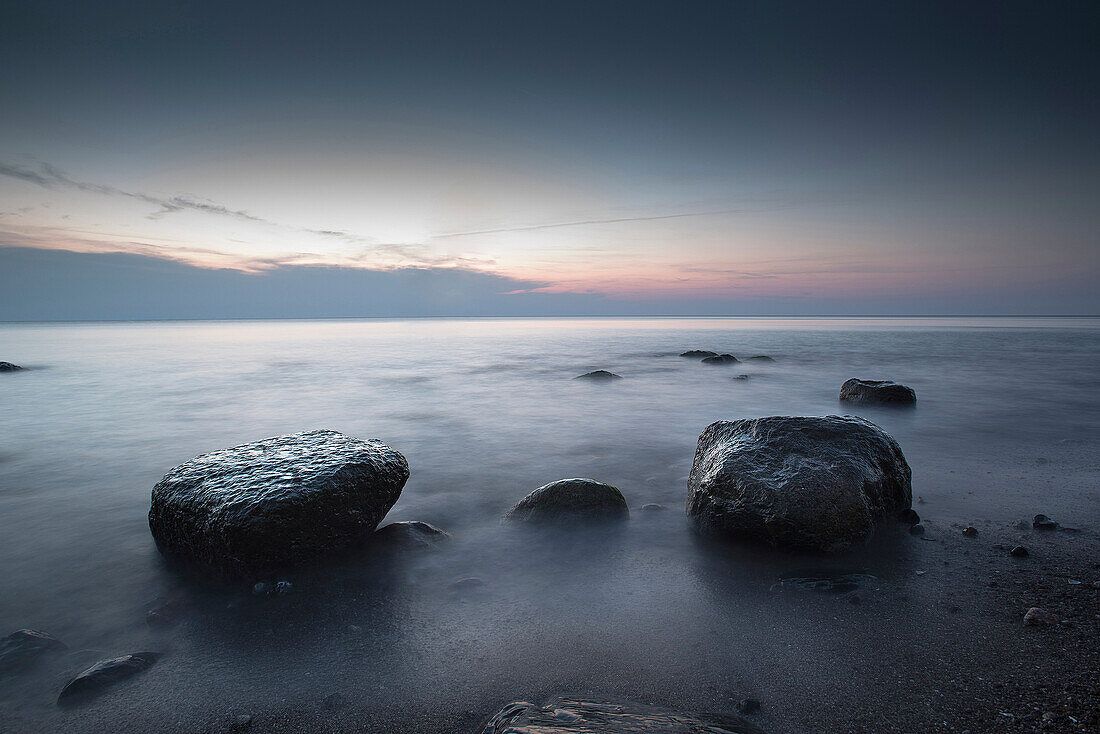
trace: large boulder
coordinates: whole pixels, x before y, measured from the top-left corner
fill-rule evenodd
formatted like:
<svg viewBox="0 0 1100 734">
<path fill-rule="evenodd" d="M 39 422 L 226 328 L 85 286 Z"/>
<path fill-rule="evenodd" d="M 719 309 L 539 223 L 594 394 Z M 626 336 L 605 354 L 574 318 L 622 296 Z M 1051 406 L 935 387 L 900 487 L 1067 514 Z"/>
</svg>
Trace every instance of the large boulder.
<svg viewBox="0 0 1100 734">
<path fill-rule="evenodd" d="M 8 362 L 4 361 L 0 361 L 0 372 L 12 372 L 19 371 L 23 369 L 21 366 Z"/>
<path fill-rule="evenodd" d="M 863 380 L 852 378 L 843 383 L 838 400 L 859 403 L 899 404 L 912 404 L 916 402 L 915 391 L 908 387 L 891 381 L 875 380 Z"/>
<path fill-rule="evenodd" d="M 508 511 L 504 519 L 508 522 L 556 523 L 577 520 L 602 520 L 626 518 L 629 513 L 626 501 L 621 492 L 614 486 L 590 479 L 572 478 L 549 483 L 533 491 Z"/>
<path fill-rule="evenodd" d="M 344 547 L 368 537 L 397 500 L 410 472 L 404 456 L 377 439 L 362 440 L 330 430 L 319 430 L 267 439 L 199 456 L 173 469 L 153 487 L 149 523 L 158 548 L 168 558 L 231 575 L 252 576 Z"/>
<path fill-rule="evenodd" d="M 655 734 L 659 732 L 671 734 L 759 734 L 760 730 L 744 718 L 735 715 L 683 712 L 634 703 L 583 700 L 558 697 L 541 706 L 523 701 L 511 703 L 505 706 L 482 727 L 478 734 Z"/>
<path fill-rule="evenodd" d="M 846 549 L 869 540 L 878 521 L 895 517 L 911 504 L 911 471 L 896 441 L 875 424 L 852 415 L 818 417 L 772 417 L 712 423 L 701 433 L 690 477 L 687 510 L 698 528 L 705 532 L 778 546 L 826 552 Z"/>
</svg>

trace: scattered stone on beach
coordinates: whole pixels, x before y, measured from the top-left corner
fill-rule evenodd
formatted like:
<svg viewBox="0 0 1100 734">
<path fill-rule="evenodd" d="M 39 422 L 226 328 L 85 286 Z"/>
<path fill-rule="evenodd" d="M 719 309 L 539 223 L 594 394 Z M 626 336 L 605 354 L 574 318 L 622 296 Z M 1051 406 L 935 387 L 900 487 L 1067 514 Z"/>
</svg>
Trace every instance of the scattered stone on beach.
<svg viewBox="0 0 1100 734">
<path fill-rule="evenodd" d="M 750 375 L 746 374 L 740 374 L 738 375 L 733 377 L 732 379 L 742 381 L 746 381 L 750 379 Z"/>
<path fill-rule="evenodd" d="M 626 501 L 619 489 L 609 484 L 586 478 L 572 478 L 552 482 L 533 491 L 506 513 L 504 520 L 508 522 L 562 522 L 580 520 L 600 520 L 625 519 L 629 513 Z"/>
<path fill-rule="evenodd" d="M 65 649 L 66 645 L 51 634 L 33 629 L 19 629 L 0 640 L 0 675 L 11 673 L 28 666 L 37 660 L 42 655 L 51 651 Z"/>
<path fill-rule="evenodd" d="M 370 535 L 398 498 L 410 472 L 404 456 L 377 439 L 362 440 L 326 429 L 271 438 L 202 455 L 173 469 L 153 488 L 149 524 L 158 548 L 169 559 L 226 575 L 247 576 L 269 571 L 348 546 Z"/>
<path fill-rule="evenodd" d="M 748 361 L 765 362 L 775 362 L 775 359 L 769 356 L 765 355 L 757 355 L 748 358 Z"/>
<path fill-rule="evenodd" d="M 741 714 L 753 714 L 759 711 L 761 707 L 759 700 L 748 698 L 738 702 L 737 709 Z"/>
<path fill-rule="evenodd" d="M 131 677 L 151 667 L 162 654 L 157 652 L 140 652 L 98 662 L 77 675 L 66 684 L 58 696 L 57 703 L 61 705 L 78 702 L 92 697 L 118 682 Z"/>
<path fill-rule="evenodd" d="M 647 512 L 654 512 L 663 511 L 667 509 L 664 505 L 657 503 L 648 503 L 641 506 L 640 510 Z"/>
<path fill-rule="evenodd" d="M 874 404 L 911 404 L 916 402 L 915 392 L 910 388 L 891 381 L 871 380 L 864 380 L 853 378 L 843 383 L 839 397 L 840 401 Z"/>
<path fill-rule="evenodd" d="M 621 379 L 623 378 L 619 375 L 605 370 L 597 370 L 577 376 L 574 379 L 588 380 L 593 381 L 611 381 Z"/>
<path fill-rule="evenodd" d="M 288 581 L 283 580 L 281 581 L 277 581 L 274 586 L 274 594 L 283 595 L 290 593 L 293 587 L 292 583 Z"/>
<path fill-rule="evenodd" d="M 894 517 L 911 504 L 911 471 L 897 442 L 874 423 L 852 416 L 800 417 L 772 417 L 712 423 L 701 433 L 689 479 L 687 511 L 700 531 L 779 546 L 829 552 L 847 549 L 870 540 L 878 521 Z"/>
<path fill-rule="evenodd" d="M 683 358 L 701 359 L 718 356 L 719 355 L 715 352 L 704 350 L 689 350 L 679 355 Z"/>
<path fill-rule="evenodd" d="M 1043 514 L 1036 514 L 1031 525 L 1035 530 L 1048 531 L 1057 530 L 1060 524 Z"/>
<path fill-rule="evenodd" d="M 915 535 L 923 535 L 926 529 L 923 525 L 919 524 L 914 524 L 909 529 L 910 534 Z"/>
<path fill-rule="evenodd" d="M 962 530 L 962 535 L 966 537 L 975 537 L 980 533 L 977 529 L 969 525 Z"/>
<path fill-rule="evenodd" d="M 20 371 L 24 369 L 20 366 L 9 362 L 4 361 L 0 361 L 0 372 L 11 372 Z"/>
<path fill-rule="evenodd" d="M 1029 557 L 1029 552 L 1027 548 L 1022 546 L 1014 546 L 1010 551 L 1010 556 L 1018 558 L 1024 558 Z"/>
<path fill-rule="evenodd" d="M 909 507 L 900 510 L 897 516 L 898 521 L 906 525 L 913 526 L 920 523 L 920 516 L 916 511 Z"/>
<path fill-rule="evenodd" d="M 640 704 L 573 699 L 558 697 L 542 706 L 523 701 L 507 704 L 484 725 L 478 734 L 641 734 L 645 732 L 667 732 L 671 734 L 712 734 L 718 732 L 729 734 L 760 734 L 760 730 L 741 716 L 704 713 L 682 712 Z"/>
<path fill-rule="evenodd" d="M 707 357 L 702 360 L 702 364 L 717 365 L 725 365 L 737 363 L 740 361 L 734 356 L 730 354 L 723 354 L 719 355 Z"/>
<path fill-rule="evenodd" d="M 450 539 L 450 534 L 428 523 L 420 521 L 403 521 L 388 524 L 378 529 L 373 535 L 371 541 L 371 546 L 377 549 L 389 551 L 416 550 L 425 550 L 434 548 L 440 542 Z"/>
<path fill-rule="evenodd" d="M 1055 614 L 1037 607 L 1031 607 L 1026 613 L 1024 617 L 1024 623 L 1028 626 L 1047 626 L 1056 625 L 1061 622 L 1061 618 Z"/>
</svg>

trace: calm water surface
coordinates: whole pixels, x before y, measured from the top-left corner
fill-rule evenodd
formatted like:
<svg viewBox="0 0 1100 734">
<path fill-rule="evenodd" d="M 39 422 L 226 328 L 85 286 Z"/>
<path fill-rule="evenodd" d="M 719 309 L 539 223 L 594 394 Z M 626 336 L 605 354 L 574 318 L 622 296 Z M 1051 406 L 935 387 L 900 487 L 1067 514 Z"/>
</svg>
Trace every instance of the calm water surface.
<svg viewBox="0 0 1100 734">
<path fill-rule="evenodd" d="M 896 436 L 913 468 L 915 494 L 931 530 L 958 522 L 1004 523 L 1040 512 L 1086 524 L 1100 518 L 1097 450 L 1100 432 L 1100 319 L 628 320 L 444 320 L 0 325 L 0 357 L 29 368 L 0 378 L 0 634 L 25 626 L 48 630 L 70 644 L 70 656 L 0 689 L 0 723 L 14 730 L 199 729 L 241 712 L 314 726 L 467 731 L 502 702 L 565 690 L 591 690 L 674 704 L 714 707 L 744 692 L 787 698 L 792 710 L 767 721 L 775 731 L 796 730 L 802 689 L 829 677 L 814 659 L 860 648 L 860 630 L 766 601 L 770 584 L 803 559 L 702 545 L 687 529 L 682 510 L 696 437 L 714 419 L 858 412 Z M 150 487 L 171 467 L 205 451 L 315 427 L 382 439 L 407 455 L 413 473 L 389 520 L 427 520 L 455 536 L 447 549 L 380 570 L 354 560 L 296 576 L 292 596 L 256 602 L 243 592 L 206 593 L 177 578 L 160 560 L 146 526 Z M 633 509 L 651 501 L 669 506 L 665 513 L 639 513 L 616 533 L 530 534 L 499 526 L 499 515 L 536 486 L 572 475 L 596 478 L 620 486 Z M 60 681 L 87 661 L 141 649 L 170 651 L 151 672 L 78 712 L 59 712 L 52 704 Z M 916 409 L 855 408 L 837 404 L 839 385 L 850 376 L 903 381 L 919 394 Z M 148 630 L 143 617 L 150 599 L 163 594 L 188 599 L 194 612 L 168 633 Z M 856 562 L 884 578 L 910 575 L 922 546 L 911 543 Z M 676 356 L 686 348 L 775 357 L 776 362 L 710 366 Z M 570 379 L 592 369 L 609 369 L 626 378 L 608 385 Z M 450 591 L 449 583 L 471 575 L 486 581 L 473 595 Z"/>
</svg>

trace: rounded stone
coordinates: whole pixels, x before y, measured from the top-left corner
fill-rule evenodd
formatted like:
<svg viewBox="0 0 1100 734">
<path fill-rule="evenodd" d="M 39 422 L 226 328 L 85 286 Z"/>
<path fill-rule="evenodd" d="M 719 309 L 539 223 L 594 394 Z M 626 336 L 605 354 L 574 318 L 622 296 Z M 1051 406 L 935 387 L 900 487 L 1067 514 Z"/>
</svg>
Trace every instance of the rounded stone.
<svg viewBox="0 0 1100 734">
<path fill-rule="evenodd" d="M 875 380 L 863 380 L 852 378 L 843 383 L 839 397 L 841 401 L 872 404 L 912 404 L 916 402 L 915 391 L 908 387 L 891 381 Z"/>
<path fill-rule="evenodd" d="M 689 479 L 687 511 L 698 529 L 708 533 L 778 546 L 828 552 L 842 550 L 867 542 L 879 521 L 896 516 L 911 504 L 911 471 L 897 442 L 874 423 L 853 416 L 798 417 L 774 417 L 712 423 L 701 434 Z"/>
<path fill-rule="evenodd" d="M 252 577 L 351 545 L 370 535 L 398 498 L 410 472 L 404 456 L 377 439 L 361 440 L 328 429 L 271 438 L 202 455 L 171 470 L 153 489 L 148 524 L 159 549 L 168 559 L 228 575 Z"/>
<path fill-rule="evenodd" d="M 627 518 L 629 511 L 625 498 L 616 487 L 599 481 L 583 478 L 572 478 L 557 481 L 540 487 L 529 494 L 506 513 L 504 520 L 508 522 L 563 522 L 579 520 L 606 520 Z"/>
</svg>

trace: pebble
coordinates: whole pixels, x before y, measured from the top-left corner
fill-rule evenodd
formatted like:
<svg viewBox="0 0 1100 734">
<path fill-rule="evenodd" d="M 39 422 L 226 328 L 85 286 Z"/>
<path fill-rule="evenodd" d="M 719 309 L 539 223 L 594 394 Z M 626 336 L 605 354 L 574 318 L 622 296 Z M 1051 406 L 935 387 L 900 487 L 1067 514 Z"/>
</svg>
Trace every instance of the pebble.
<svg viewBox="0 0 1100 734">
<path fill-rule="evenodd" d="M 978 534 L 978 530 L 972 526 L 968 526 L 962 530 L 962 534 L 967 537 L 976 537 Z"/>
<path fill-rule="evenodd" d="M 755 699 L 743 699 L 737 704 L 737 708 L 740 713 L 747 714 L 752 714 L 757 712 L 760 710 L 761 706 L 760 702 Z"/>
<path fill-rule="evenodd" d="M 251 715 L 239 715 L 236 720 L 239 728 L 250 728 L 253 720 Z"/>
<path fill-rule="evenodd" d="M 1046 531 L 1055 530 L 1058 528 L 1058 523 L 1045 515 L 1041 514 L 1036 514 L 1032 523 L 1033 528 Z"/>
<path fill-rule="evenodd" d="M 275 585 L 275 593 L 280 594 L 280 595 L 289 593 L 292 589 L 292 583 L 288 581 L 278 581 Z"/>
<path fill-rule="evenodd" d="M 642 505 L 640 509 L 647 512 L 662 511 L 667 508 L 663 505 L 658 503 L 649 503 Z"/>
<path fill-rule="evenodd" d="M 1017 558 L 1025 558 L 1029 556 L 1029 552 L 1027 548 L 1022 546 L 1015 546 L 1010 550 L 1010 555 Z"/>
<path fill-rule="evenodd" d="M 1037 607 L 1032 607 L 1026 613 L 1024 617 L 1024 624 L 1030 626 L 1048 626 L 1058 624 L 1061 620 L 1057 615 Z"/>
</svg>

